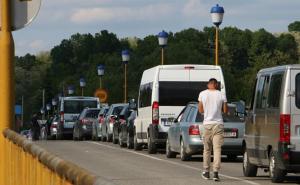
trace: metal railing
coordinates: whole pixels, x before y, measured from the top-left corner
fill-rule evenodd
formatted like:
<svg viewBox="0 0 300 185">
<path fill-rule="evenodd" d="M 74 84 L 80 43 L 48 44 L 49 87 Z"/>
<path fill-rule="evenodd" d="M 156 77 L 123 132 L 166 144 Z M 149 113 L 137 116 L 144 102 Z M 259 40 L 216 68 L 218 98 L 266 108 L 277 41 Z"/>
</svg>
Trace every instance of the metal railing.
<svg viewBox="0 0 300 185">
<path fill-rule="evenodd" d="M 113 183 L 111 183 L 101 179 L 90 173 L 84 169 L 70 162 L 63 160 L 57 156 L 51 154 L 44 149 L 35 144 L 13 131 L 8 129 L 3 132 L 5 139 L 4 143 L 5 147 L 5 151 L 0 151 L 4 155 L 5 160 L 0 162 L 6 167 L 5 174 L 5 185 L 74 185 L 88 185 L 105 184 L 109 185 Z"/>
</svg>

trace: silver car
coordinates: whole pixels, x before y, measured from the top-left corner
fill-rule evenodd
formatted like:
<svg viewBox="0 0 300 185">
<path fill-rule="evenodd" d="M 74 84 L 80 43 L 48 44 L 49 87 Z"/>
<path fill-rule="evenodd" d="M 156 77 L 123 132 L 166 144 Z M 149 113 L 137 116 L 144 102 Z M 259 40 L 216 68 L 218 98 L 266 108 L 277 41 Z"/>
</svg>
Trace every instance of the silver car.
<svg viewBox="0 0 300 185">
<path fill-rule="evenodd" d="M 57 115 L 55 115 L 51 123 L 50 128 L 50 138 L 52 139 L 56 139 L 57 130 L 57 126 L 59 122 L 59 116 Z"/>
<path fill-rule="evenodd" d="M 189 103 L 183 110 L 175 120 L 171 126 L 168 132 L 168 137 L 166 145 L 166 156 L 169 158 L 175 158 L 179 152 L 182 162 L 190 159 L 192 155 L 199 154 L 203 154 L 203 145 L 202 134 L 204 130 L 202 125 L 203 121 L 203 117 L 198 111 L 198 103 Z M 229 104 L 229 112 L 227 115 L 223 115 L 224 123 L 224 144 L 222 147 L 222 154 L 227 156 L 228 158 L 232 160 L 236 159 L 238 155 L 242 155 L 243 151 L 242 149 L 243 143 L 244 129 L 245 125 L 241 118 L 238 117 L 236 113 L 236 106 L 233 104 Z"/>
<path fill-rule="evenodd" d="M 109 106 L 106 106 L 101 108 L 99 113 L 98 115 L 98 119 L 93 122 L 92 131 L 92 140 L 97 141 L 101 139 L 102 137 L 102 126 L 104 123 L 105 118 L 107 113 L 109 109 Z"/>
<path fill-rule="evenodd" d="M 113 130 L 113 125 L 117 120 L 118 117 L 124 106 L 129 105 L 127 104 L 112 104 L 110 107 L 104 120 L 104 124 L 102 124 L 102 127 L 101 132 L 102 130 L 101 140 L 104 141 L 112 142 Z"/>
</svg>

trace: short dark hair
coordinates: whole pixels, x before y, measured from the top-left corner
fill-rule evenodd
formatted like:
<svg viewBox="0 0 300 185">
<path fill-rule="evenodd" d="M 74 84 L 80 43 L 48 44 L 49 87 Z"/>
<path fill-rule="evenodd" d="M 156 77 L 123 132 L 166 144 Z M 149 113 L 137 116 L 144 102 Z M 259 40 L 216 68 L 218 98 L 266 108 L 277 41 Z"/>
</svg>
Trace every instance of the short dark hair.
<svg viewBox="0 0 300 185">
<path fill-rule="evenodd" d="M 217 84 L 219 82 L 214 78 L 210 78 L 212 79 L 209 79 L 208 83 L 212 83 Z"/>
</svg>

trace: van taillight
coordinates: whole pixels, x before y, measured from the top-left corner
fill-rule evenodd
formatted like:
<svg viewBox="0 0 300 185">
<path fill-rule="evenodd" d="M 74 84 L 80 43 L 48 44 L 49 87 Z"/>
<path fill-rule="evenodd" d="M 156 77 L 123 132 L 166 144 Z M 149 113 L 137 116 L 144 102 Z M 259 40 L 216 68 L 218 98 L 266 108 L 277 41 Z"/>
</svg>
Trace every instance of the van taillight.
<svg viewBox="0 0 300 185">
<path fill-rule="evenodd" d="M 289 114 L 281 114 L 280 117 L 280 142 L 285 143 L 290 143 L 290 138 L 291 134 L 290 131 L 291 119 Z"/>
<path fill-rule="evenodd" d="M 64 123 L 64 112 L 60 112 L 60 122 L 63 123 Z"/>
<path fill-rule="evenodd" d="M 197 125 L 191 125 L 189 128 L 189 135 L 200 135 L 200 133 L 199 126 Z"/>
<path fill-rule="evenodd" d="M 159 103 L 157 102 L 153 102 L 152 107 L 152 124 L 159 124 Z"/>
</svg>

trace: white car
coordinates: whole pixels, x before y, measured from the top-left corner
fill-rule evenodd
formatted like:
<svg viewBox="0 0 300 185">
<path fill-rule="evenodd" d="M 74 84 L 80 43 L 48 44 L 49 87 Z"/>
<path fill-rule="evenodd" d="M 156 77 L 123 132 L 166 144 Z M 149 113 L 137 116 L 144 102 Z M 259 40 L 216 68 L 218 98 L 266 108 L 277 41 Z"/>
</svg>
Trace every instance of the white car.
<svg viewBox="0 0 300 185">
<path fill-rule="evenodd" d="M 166 144 L 168 130 L 173 120 L 179 114 L 186 104 L 192 101 L 197 101 L 200 91 L 207 89 L 207 83 L 211 77 L 212 78 L 218 79 L 220 91 L 225 94 L 225 85 L 221 67 L 209 65 L 194 65 L 186 64 L 184 65 L 162 65 L 154 67 L 144 71 L 140 85 L 138 103 L 137 117 L 134 124 L 135 128 L 134 141 L 134 146 L 135 150 L 140 150 L 144 144 L 148 144 L 148 153 L 156 153 L 157 146 Z"/>
</svg>

